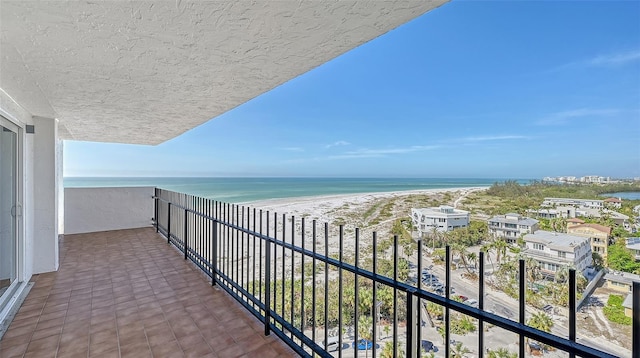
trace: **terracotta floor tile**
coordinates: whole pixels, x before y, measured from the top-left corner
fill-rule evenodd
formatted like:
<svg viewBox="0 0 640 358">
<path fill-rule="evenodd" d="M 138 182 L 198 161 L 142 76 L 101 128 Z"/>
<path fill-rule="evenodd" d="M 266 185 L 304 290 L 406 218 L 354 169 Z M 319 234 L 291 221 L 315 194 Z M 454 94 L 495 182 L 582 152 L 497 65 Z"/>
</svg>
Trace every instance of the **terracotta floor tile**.
<svg viewBox="0 0 640 358">
<path fill-rule="evenodd" d="M 171 341 L 169 342 L 165 342 L 161 344 L 150 347 L 154 356 L 155 357 L 184 357 L 184 353 L 176 341 Z"/>
<path fill-rule="evenodd" d="M 28 345 L 28 341 L 27 343 L 24 343 L 16 345 L 4 345 L 0 346 L 0 357 L 7 358 L 22 357 L 26 351 Z"/>
<path fill-rule="evenodd" d="M 35 275 L 31 278 L 35 284 L 0 343 L 0 357 L 35 356 L 40 357 L 53 356 L 58 352 L 58 357 L 126 357 L 151 357 L 153 352 L 156 357 L 209 356 L 213 357 L 260 356 L 257 352 L 262 350 L 266 356 L 291 355 L 292 351 L 276 338 L 262 336 L 262 325 L 222 290 L 210 286 L 209 278 L 182 257 L 174 247 L 169 245 L 150 228 L 75 235 L 67 235 L 60 242 L 61 263 L 58 272 Z"/>
</svg>

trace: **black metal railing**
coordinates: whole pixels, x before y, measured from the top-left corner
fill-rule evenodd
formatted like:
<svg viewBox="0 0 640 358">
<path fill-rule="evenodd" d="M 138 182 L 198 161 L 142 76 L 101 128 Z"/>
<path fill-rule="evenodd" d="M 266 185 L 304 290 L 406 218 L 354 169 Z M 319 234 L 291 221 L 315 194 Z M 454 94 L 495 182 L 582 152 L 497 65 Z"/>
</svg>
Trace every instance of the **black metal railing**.
<svg viewBox="0 0 640 358">
<path fill-rule="evenodd" d="M 341 357 L 348 344 L 355 357 L 368 355 L 368 349 L 375 358 L 385 349 L 395 358 L 404 351 L 406 357 L 421 357 L 421 349 L 423 316 L 432 321 L 424 303 L 432 302 L 443 308 L 442 339 L 446 358 L 451 354 L 451 311 L 477 320 L 478 353 L 485 349 L 484 326 L 493 325 L 518 335 L 519 355 L 524 358 L 526 339 L 567 353 L 572 357 L 616 357 L 616 355 L 576 342 L 575 271 L 570 271 L 568 338 L 536 329 L 525 324 L 526 275 L 524 261 L 519 262 L 519 320 L 515 321 L 485 310 L 484 253 L 480 251 L 478 277 L 478 308 L 451 299 L 451 249 L 446 246 L 445 267 L 445 289 L 442 296 L 422 288 L 422 260 L 417 260 L 418 279 L 415 284 L 402 283 L 398 277 L 400 260 L 407 260 L 396 236 L 384 248 L 374 232 L 368 245 L 363 246 L 359 229 L 352 230 L 354 235 L 348 239 L 343 226 L 338 227 L 336 243 L 331 245 L 329 224 L 318 225 L 314 219 L 310 224 L 305 220 L 238 205 L 230 204 L 156 188 L 154 225 L 160 233 L 211 278 L 211 283 L 225 290 L 263 323 L 265 336 L 273 332 L 301 356 L 332 357 L 328 350 L 337 346 L 337 356 Z M 633 357 L 640 357 L 640 283 L 633 283 Z M 383 317 L 392 336 L 386 339 L 391 347 L 380 347 L 381 322 Z M 422 259 L 422 245 L 418 240 L 417 256 Z M 383 257 L 392 267 L 381 268 Z M 347 341 L 345 335 L 352 337 Z"/>
</svg>

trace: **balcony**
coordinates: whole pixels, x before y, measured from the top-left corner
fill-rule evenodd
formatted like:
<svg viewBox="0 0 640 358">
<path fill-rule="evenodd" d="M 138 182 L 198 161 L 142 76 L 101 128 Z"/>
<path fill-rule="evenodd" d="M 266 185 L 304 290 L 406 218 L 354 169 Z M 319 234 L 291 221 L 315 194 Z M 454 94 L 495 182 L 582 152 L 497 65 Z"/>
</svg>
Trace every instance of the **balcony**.
<svg viewBox="0 0 640 358">
<path fill-rule="evenodd" d="M 244 355 L 266 357 L 295 356 L 294 352 L 279 339 L 264 335 L 263 325 L 220 288 L 212 287 L 206 276 L 191 261 L 186 261 L 151 228 L 68 235 L 59 241 L 61 263 L 59 271 L 33 276 L 34 285 L 0 343 L 0 357 L 124 357 L 235 357 Z"/>
<path fill-rule="evenodd" d="M 473 355 L 494 347 L 483 329 L 491 326 L 513 337 L 512 343 L 520 357 L 525 357 L 530 340 L 579 357 L 617 357 L 602 346 L 595 348 L 576 341 L 576 290 L 569 290 L 568 337 L 538 330 L 524 324 L 529 313 L 525 306 L 525 278 L 524 261 L 520 261 L 519 279 L 520 285 L 517 319 L 509 319 L 486 310 L 483 253 L 480 253 L 477 308 L 452 300 L 448 288 L 442 296 L 422 289 L 421 282 L 406 284 L 398 280 L 397 264 L 390 277 L 381 274 L 376 260 L 386 256 L 396 263 L 403 257 L 396 237 L 389 248 L 379 251 L 378 237 L 362 238 L 357 230 L 348 235 L 340 226 L 336 250 L 330 250 L 328 226 L 290 217 L 155 188 L 154 197 L 146 196 L 152 206 L 155 227 L 64 236 L 60 245 L 61 266 L 57 272 L 33 276 L 34 285 L 0 344 L 0 357 L 35 356 L 39 357 L 94 356 L 136 357 L 213 356 L 227 357 L 244 356 L 380 356 L 389 345 L 397 355 L 417 356 L 423 339 L 430 339 L 440 348 L 436 357 L 450 356 L 455 346 L 441 343 L 453 340 L 450 322 L 455 314 L 471 317 L 478 329 L 466 338 L 475 342 Z M 432 321 L 424 306 L 429 301 L 442 307 L 442 337 L 428 337 L 423 321 Z M 373 341 L 368 351 L 357 351 L 351 343 L 364 337 Z M 336 336 L 340 350 L 329 354 L 325 342 Z M 452 273 L 445 269 L 445 287 L 451 287 Z M 391 304 L 381 308 L 384 294 L 392 294 Z M 445 267 L 451 267 L 451 253 L 447 247 Z M 640 283 L 634 286 L 635 302 L 640 298 Z M 389 330 L 382 339 L 382 315 Z M 570 281 L 575 287 L 575 271 L 570 271 Z M 637 354 L 639 343 L 635 340 L 633 354 Z M 418 273 L 422 268 L 421 260 L 416 261 Z M 632 336 L 639 337 L 637 324 Z M 423 256 L 419 244 L 417 257 Z"/>
</svg>

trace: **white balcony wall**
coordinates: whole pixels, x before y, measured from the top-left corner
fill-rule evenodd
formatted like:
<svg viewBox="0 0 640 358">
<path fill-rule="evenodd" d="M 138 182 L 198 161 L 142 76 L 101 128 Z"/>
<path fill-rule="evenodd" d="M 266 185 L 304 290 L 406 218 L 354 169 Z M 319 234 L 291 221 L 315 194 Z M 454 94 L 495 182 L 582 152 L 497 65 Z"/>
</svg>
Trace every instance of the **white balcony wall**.
<svg viewBox="0 0 640 358">
<path fill-rule="evenodd" d="M 64 188 L 64 234 L 73 234 L 146 227 L 151 225 L 154 212 L 154 203 L 152 199 L 154 192 L 154 187 L 115 187 L 111 188 Z"/>
<path fill-rule="evenodd" d="M 34 148 L 34 189 L 34 254 L 33 273 L 39 273 L 56 271 L 59 265 L 58 252 L 58 212 L 59 188 L 61 180 L 62 163 L 58 161 L 59 157 L 58 153 L 61 149 L 61 142 L 58 138 L 58 121 L 50 118 L 34 117 L 35 133 L 27 135 L 35 137 Z"/>
</svg>

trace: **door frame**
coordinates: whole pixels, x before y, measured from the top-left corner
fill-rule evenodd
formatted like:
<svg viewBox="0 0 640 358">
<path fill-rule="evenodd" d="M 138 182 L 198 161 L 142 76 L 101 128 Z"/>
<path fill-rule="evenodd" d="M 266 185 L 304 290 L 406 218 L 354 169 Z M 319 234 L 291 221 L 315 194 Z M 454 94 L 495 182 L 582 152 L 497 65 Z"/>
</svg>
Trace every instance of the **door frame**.
<svg viewBox="0 0 640 358">
<path fill-rule="evenodd" d="M 29 277 L 26 277 L 26 270 L 25 266 L 26 262 L 25 223 L 25 214 L 24 201 L 25 197 L 24 174 L 24 153 L 25 149 L 24 130 L 24 124 L 23 124 L 1 108 L 0 109 L 0 125 L 16 133 L 16 181 L 15 185 L 16 195 L 16 230 L 15 267 L 16 277 L 4 294 L 0 298 L 0 336 L 2 335 L 3 321 L 13 312 L 17 309 L 15 304 L 20 302 L 23 295 L 24 290 L 28 283 Z"/>
</svg>

